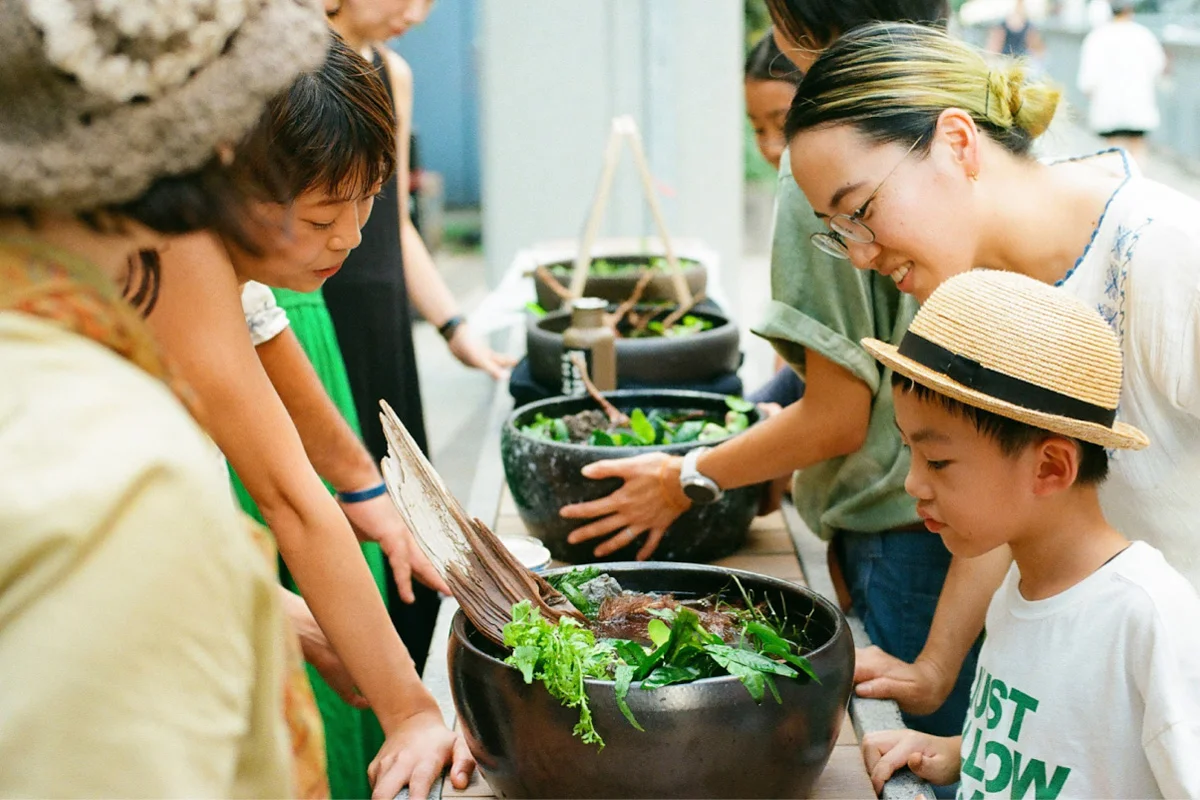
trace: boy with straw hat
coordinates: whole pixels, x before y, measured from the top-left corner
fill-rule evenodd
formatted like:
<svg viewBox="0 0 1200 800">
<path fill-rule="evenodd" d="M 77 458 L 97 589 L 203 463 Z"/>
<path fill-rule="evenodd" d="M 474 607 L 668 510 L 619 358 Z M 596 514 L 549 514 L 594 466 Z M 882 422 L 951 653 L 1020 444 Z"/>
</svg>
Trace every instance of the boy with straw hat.
<svg viewBox="0 0 1200 800">
<path fill-rule="evenodd" d="M 956 556 L 973 557 L 1007 545 L 1016 561 L 987 611 L 987 630 L 962 736 L 949 738 L 908 731 L 883 732 L 864 739 L 865 758 L 877 788 L 904 765 L 933 783 L 962 782 L 959 797 L 1200 797 L 1200 773 L 1192 765 L 1200 740 L 1200 595 L 1152 546 L 1127 539 L 1106 522 L 1096 493 L 1107 472 L 1107 449 L 1141 449 L 1150 443 L 1141 431 L 1115 420 L 1122 375 L 1121 350 L 1113 332 L 1096 312 L 1061 290 L 1019 274 L 978 269 L 945 281 L 922 307 L 899 346 L 868 338 L 862 344 L 891 370 L 897 426 L 913 454 L 905 489 L 917 499 L 918 513 Z"/>
</svg>

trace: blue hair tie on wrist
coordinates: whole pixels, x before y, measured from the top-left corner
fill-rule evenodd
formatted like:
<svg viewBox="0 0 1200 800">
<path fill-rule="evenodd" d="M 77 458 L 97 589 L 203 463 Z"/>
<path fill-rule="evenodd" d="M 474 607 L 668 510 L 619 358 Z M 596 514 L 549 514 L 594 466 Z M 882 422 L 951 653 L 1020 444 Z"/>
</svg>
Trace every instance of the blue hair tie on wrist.
<svg viewBox="0 0 1200 800">
<path fill-rule="evenodd" d="M 387 487 L 385 483 L 381 483 L 376 486 L 364 490 L 349 492 L 337 492 L 336 497 L 340 502 L 347 503 L 355 503 L 362 502 L 373 499 L 387 493 Z"/>
</svg>

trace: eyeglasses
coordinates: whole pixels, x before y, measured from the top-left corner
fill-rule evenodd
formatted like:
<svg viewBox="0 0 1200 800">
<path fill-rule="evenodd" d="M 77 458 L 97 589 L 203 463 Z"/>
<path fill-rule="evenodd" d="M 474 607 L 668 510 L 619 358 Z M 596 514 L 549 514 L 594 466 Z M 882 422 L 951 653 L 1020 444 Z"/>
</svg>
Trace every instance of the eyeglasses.
<svg viewBox="0 0 1200 800">
<path fill-rule="evenodd" d="M 851 214 L 836 214 L 826 220 L 831 232 L 821 232 L 813 234 L 810 238 L 812 244 L 822 251 L 838 259 L 849 259 L 849 252 L 845 242 L 849 241 L 862 244 L 869 244 L 875 241 L 875 234 L 862 220 L 870 204 L 875 198 L 886 182 L 915 149 L 925 137 L 920 137 L 910 147 L 903 157 L 885 176 L 862 204 Z"/>
</svg>

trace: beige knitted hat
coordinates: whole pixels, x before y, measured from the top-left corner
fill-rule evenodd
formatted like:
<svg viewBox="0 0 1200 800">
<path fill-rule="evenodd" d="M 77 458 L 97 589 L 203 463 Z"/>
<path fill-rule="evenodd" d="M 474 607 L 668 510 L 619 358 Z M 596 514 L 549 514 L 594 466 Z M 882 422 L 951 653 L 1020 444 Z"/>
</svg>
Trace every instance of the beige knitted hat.
<svg viewBox="0 0 1200 800">
<path fill-rule="evenodd" d="M 1039 428 L 1109 448 L 1142 449 L 1150 442 L 1139 429 L 1115 420 L 1122 382 L 1122 356 L 1117 336 L 1094 309 L 1060 289 L 1016 273 L 975 269 L 944 282 L 921 307 L 898 347 L 872 338 L 861 342 L 879 361 L 915 382 L 962 402 Z"/>
<path fill-rule="evenodd" d="M 0 208 L 30 207 L 80 211 L 131 200 L 142 194 L 155 179 L 194 171 L 210 159 L 220 144 L 236 144 L 258 120 L 267 100 L 288 87 L 300 72 L 319 66 L 325 56 L 327 28 L 319 0 L 0 0 Z"/>
</svg>

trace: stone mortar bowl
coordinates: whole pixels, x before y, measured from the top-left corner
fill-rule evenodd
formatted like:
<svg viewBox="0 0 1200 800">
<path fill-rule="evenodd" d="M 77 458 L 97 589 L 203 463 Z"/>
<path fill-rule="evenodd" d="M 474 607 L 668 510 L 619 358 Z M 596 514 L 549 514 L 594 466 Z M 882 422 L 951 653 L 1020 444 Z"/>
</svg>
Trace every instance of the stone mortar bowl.
<svg viewBox="0 0 1200 800">
<path fill-rule="evenodd" d="M 587 521 L 562 519 L 558 510 L 565 504 L 598 499 L 621 487 L 621 479 L 591 480 L 581 474 L 582 467 L 595 461 L 658 452 L 681 455 L 698 446 L 718 444 L 721 440 L 641 447 L 626 446 L 614 447 L 548 441 L 523 433 L 519 428 L 532 422 L 539 412 L 551 418 L 598 407 L 590 397 L 558 397 L 531 403 L 514 411 L 501 431 L 501 455 L 508 486 L 527 531 L 544 543 L 556 560 L 572 563 L 631 560 L 644 541 L 644 537 L 600 560 L 592 552 L 602 539 L 573 545 L 566 542 L 569 533 Z M 727 491 L 719 502 L 689 508 L 667 530 L 653 558 L 666 561 L 708 562 L 728 555 L 740 548 L 761 500 L 761 484 Z M 606 393 L 605 397 L 626 414 L 639 407 L 647 413 L 656 408 L 665 411 L 701 410 L 723 416 L 727 407 L 723 395 L 676 390 L 632 390 Z M 752 425 L 761 418 L 756 408 L 748 413 Z"/>
<path fill-rule="evenodd" d="M 518 670 L 502 663 L 508 652 L 483 638 L 459 610 L 454 618 L 448 650 L 451 687 L 460 726 L 485 778 L 500 798 L 564 797 L 647 798 L 807 798 L 830 757 L 844 719 L 853 676 L 854 650 L 850 632 L 840 610 L 821 596 L 796 584 L 753 573 L 701 565 L 628 562 L 603 567 L 628 590 L 672 592 L 681 597 L 699 597 L 719 592 L 732 598 L 740 596 L 731 575 L 758 601 L 765 597 L 792 622 L 807 619 L 808 657 L 821 683 L 775 678 L 782 701 L 779 705 L 768 692 L 759 706 L 735 677 L 727 676 L 642 691 L 635 682 L 628 695 L 628 704 L 645 731 L 635 730 L 618 711 L 612 681 L 587 680 L 587 694 L 597 730 L 606 742 L 602 750 L 572 735 L 579 711 L 563 707 L 537 680 L 527 685 Z"/>
<path fill-rule="evenodd" d="M 622 275 L 610 275 L 590 274 L 585 284 L 583 296 L 601 298 L 614 303 L 621 303 L 631 296 L 645 269 Z M 676 296 L 673 279 L 669 270 L 659 269 L 643 291 L 642 299 L 646 301 L 676 301 Z M 680 266 L 685 280 L 693 296 L 705 290 L 707 282 L 707 271 L 704 265 L 694 260 L 680 259 Z M 545 311 L 556 311 L 562 304 L 562 299 L 534 272 L 534 279 L 537 301 Z M 550 263 L 545 265 L 564 286 L 569 286 L 575 262 L 571 260 Z M 608 262 L 646 264 L 648 259 L 660 257 L 643 255 L 605 256 Z M 568 267 L 566 274 L 554 272 L 555 267 Z"/>
<path fill-rule="evenodd" d="M 703 383 L 737 370 L 741 361 L 738 326 L 714 308 L 698 308 L 689 313 L 712 322 L 713 328 L 684 336 L 666 337 L 620 338 L 615 341 L 618 384 L 623 380 L 667 388 L 674 385 Z M 526 327 L 526 345 L 531 373 L 535 381 L 546 387 L 561 387 L 563 332 L 570 326 L 570 310 L 560 309 L 540 318 L 529 314 Z M 665 318 L 675 306 L 654 307 L 640 304 L 636 309 L 640 314 L 657 310 L 659 319 Z M 609 311 L 616 311 L 616 305 L 609 305 Z"/>
</svg>

